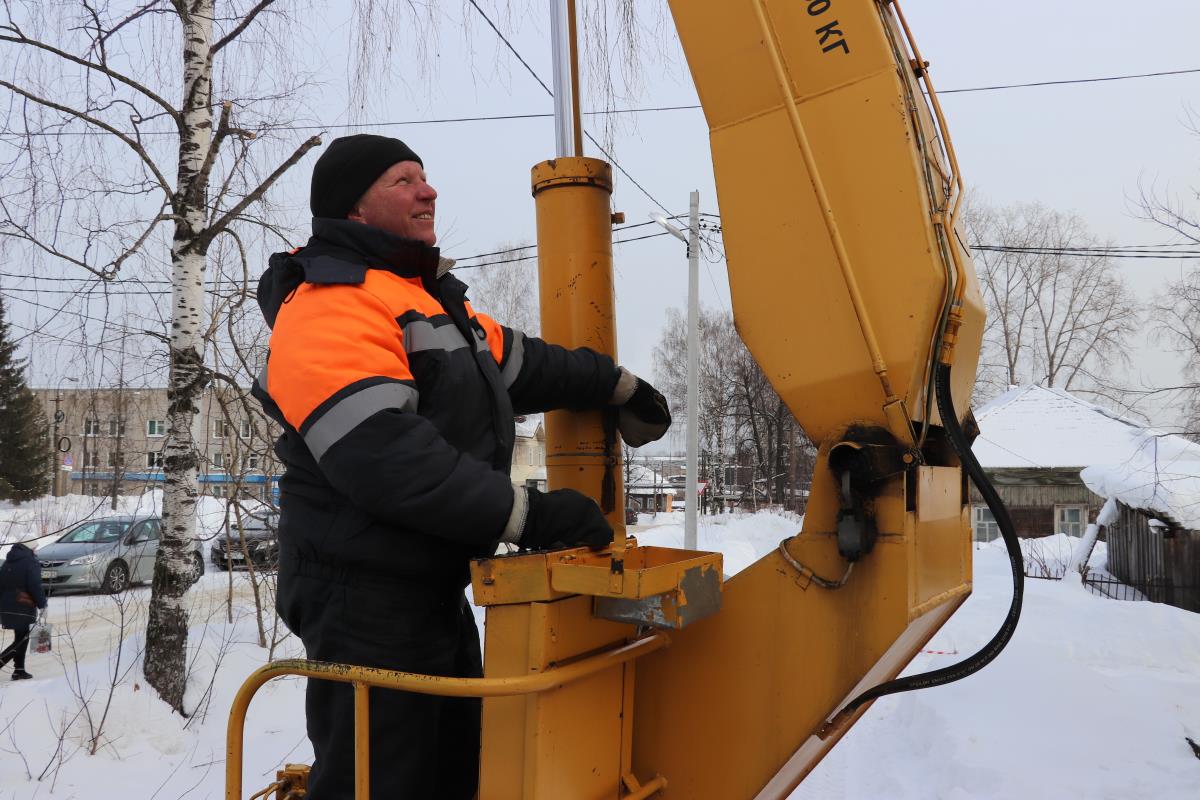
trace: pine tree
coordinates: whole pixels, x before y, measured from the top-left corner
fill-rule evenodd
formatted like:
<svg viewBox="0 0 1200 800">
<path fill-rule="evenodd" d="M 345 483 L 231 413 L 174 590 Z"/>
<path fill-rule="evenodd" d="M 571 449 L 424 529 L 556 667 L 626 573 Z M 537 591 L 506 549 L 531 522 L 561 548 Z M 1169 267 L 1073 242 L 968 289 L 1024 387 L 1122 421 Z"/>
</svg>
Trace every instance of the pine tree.
<svg viewBox="0 0 1200 800">
<path fill-rule="evenodd" d="M 25 383 L 22 374 L 23 361 L 16 357 L 16 347 L 5 319 L 3 299 L 0 296 L 0 499 L 9 499 L 18 502 L 34 498 L 47 492 L 50 484 L 48 431 L 46 418 L 36 397 Z"/>
</svg>

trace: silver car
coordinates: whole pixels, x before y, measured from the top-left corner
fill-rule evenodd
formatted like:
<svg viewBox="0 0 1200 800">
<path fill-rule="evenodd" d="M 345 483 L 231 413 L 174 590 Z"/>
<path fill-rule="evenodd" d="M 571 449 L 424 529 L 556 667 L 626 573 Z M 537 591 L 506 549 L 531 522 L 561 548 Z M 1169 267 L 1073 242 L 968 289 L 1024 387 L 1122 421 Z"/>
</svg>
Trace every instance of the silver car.
<svg viewBox="0 0 1200 800">
<path fill-rule="evenodd" d="M 55 592 L 68 589 L 99 590 L 111 593 L 121 592 L 132 584 L 152 581 L 162 522 L 158 517 L 120 516 L 87 521 L 73 528 L 56 541 L 37 550 L 37 557 L 40 561 L 43 586 L 46 590 Z M 195 543 L 192 556 L 197 576 L 204 573 L 204 561 L 199 543 Z"/>
</svg>

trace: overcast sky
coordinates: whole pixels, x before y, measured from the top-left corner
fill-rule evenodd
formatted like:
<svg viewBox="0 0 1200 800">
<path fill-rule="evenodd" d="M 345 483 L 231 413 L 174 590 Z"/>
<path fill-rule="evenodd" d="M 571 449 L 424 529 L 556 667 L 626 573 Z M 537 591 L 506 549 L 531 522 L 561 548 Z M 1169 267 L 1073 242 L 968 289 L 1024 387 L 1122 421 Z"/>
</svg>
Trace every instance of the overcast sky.
<svg viewBox="0 0 1200 800">
<path fill-rule="evenodd" d="M 1187 108 L 1200 109 L 1200 73 L 1173 77 L 947 95 L 944 104 L 967 183 L 995 204 L 1037 200 L 1057 210 L 1078 212 L 1099 235 L 1119 245 L 1156 244 L 1172 240 L 1165 231 L 1137 218 L 1131 200 L 1141 181 L 1179 192 L 1200 184 L 1200 140 L 1185 128 Z M 987 3 L 962 0 L 909 0 L 904 6 L 940 89 L 1200 68 L 1195 39 L 1200 29 L 1200 4 L 1190 0 L 1075 0 Z M 421 80 L 411 51 L 397 46 L 392 63 L 405 82 L 380 75 L 376 95 L 355 115 L 345 111 L 350 28 L 345 19 L 325 16 L 308 22 L 315 47 L 296 54 L 318 65 L 327 84 L 311 106 L 320 123 L 387 122 L 550 112 L 551 100 L 466 2 L 447 1 L 437 37 L 429 39 L 433 68 L 428 80 Z M 529 167 L 553 155 L 553 120 L 538 119 L 367 127 L 405 139 L 421 156 L 439 193 L 438 224 L 445 253 L 459 258 L 490 251 L 503 243 L 535 242 L 534 210 L 529 188 Z M 654 198 L 675 213 L 686 213 L 689 190 L 700 189 L 702 211 L 718 212 L 703 114 L 698 109 L 624 115 L 615 142 L 615 158 Z M 683 245 L 667 236 L 618 246 L 616 257 L 620 359 L 637 372 L 652 375 L 651 350 L 659 335 L 666 307 L 685 304 L 686 265 Z M 663 43 L 664 51 L 641 75 L 641 93 L 616 102 L 620 108 L 696 104 L 697 98 L 665 11 L 661 33 L 647 41 Z M 495 20 L 531 66 L 549 83 L 551 75 L 545 0 L 512 0 L 513 14 Z M 1130 260 L 1118 267 L 1142 297 L 1148 297 L 1195 262 Z M 1131 385 L 1171 383 L 1179 364 L 1142 343 Z M 656 203 L 619 175 L 614 204 L 633 223 L 645 222 Z M 729 307 L 724 264 L 704 263 L 701 278 L 702 303 Z M 303 217 L 312 154 L 281 187 L 276 197 L 295 202 L 298 217 Z M 661 0 L 637 0 L 650 20 Z"/>
</svg>

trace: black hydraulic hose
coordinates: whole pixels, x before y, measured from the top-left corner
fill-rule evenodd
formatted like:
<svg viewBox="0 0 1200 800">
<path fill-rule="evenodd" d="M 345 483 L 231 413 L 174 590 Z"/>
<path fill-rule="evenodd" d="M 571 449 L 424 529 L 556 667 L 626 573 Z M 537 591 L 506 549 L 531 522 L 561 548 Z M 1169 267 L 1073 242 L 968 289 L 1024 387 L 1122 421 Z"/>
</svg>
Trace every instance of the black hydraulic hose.
<svg viewBox="0 0 1200 800">
<path fill-rule="evenodd" d="M 975 654 L 956 664 L 917 675 L 900 678 L 880 684 L 858 695 L 839 711 L 817 734 L 822 737 L 833 731 L 862 705 L 887 695 L 948 684 L 966 677 L 978 671 L 995 659 L 1011 639 L 1019 620 L 1023 597 L 1023 559 L 1016 533 L 1007 509 L 973 454 L 956 416 L 951 393 L 951 366 L 938 364 L 935 384 L 939 414 L 960 461 L 992 512 L 1005 543 L 1012 571 L 1013 585 L 1013 598 L 1004 622 L 989 642 Z"/>
</svg>

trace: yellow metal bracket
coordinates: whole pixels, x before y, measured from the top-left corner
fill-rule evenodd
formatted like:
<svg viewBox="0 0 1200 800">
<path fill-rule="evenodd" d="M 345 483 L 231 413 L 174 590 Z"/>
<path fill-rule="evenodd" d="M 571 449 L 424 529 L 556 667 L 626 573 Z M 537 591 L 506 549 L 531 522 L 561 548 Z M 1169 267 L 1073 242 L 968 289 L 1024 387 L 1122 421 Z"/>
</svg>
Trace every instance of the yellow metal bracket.
<svg viewBox="0 0 1200 800">
<path fill-rule="evenodd" d="M 349 665 L 295 659 L 270 662 L 252 673 L 241 686 L 232 703 L 227 731 L 226 776 L 225 800 L 241 800 L 245 717 L 251 701 L 258 690 L 272 679 L 289 675 L 353 684 L 355 691 L 355 756 L 356 778 L 355 800 L 369 800 L 369 749 L 367 738 L 367 693 L 370 688 L 382 688 L 448 697 L 506 697 L 549 692 L 656 651 L 670 643 L 665 634 L 657 633 L 621 645 L 583 659 L 535 674 L 503 678 L 452 678 Z M 294 778 L 300 777 L 300 772 L 291 772 Z"/>
<path fill-rule="evenodd" d="M 595 597 L 595 615 L 601 618 L 668 629 L 678 629 L 716 613 L 721 606 L 723 558 L 721 554 L 668 548 L 639 546 L 631 537 L 622 557 L 623 579 L 618 585 L 611 582 L 612 553 L 584 548 L 477 560 L 471 564 L 473 594 L 476 604 L 488 606 L 551 601 L 574 594 Z"/>
</svg>

